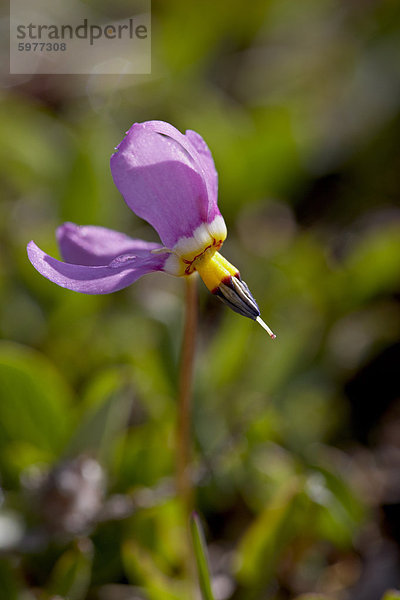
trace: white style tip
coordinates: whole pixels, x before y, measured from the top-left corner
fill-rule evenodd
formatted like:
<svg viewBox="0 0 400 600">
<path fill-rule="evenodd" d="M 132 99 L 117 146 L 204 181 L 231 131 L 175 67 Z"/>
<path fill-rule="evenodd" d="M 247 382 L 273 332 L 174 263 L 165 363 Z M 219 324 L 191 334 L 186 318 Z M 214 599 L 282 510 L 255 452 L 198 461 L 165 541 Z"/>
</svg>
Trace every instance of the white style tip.
<svg viewBox="0 0 400 600">
<path fill-rule="evenodd" d="M 263 320 L 262 320 L 260 316 L 258 316 L 255 320 L 258 322 L 269 335 L 272 338 L 270 339 L 275 339 L 276 337 L 276 336 Z"/>
</svg>

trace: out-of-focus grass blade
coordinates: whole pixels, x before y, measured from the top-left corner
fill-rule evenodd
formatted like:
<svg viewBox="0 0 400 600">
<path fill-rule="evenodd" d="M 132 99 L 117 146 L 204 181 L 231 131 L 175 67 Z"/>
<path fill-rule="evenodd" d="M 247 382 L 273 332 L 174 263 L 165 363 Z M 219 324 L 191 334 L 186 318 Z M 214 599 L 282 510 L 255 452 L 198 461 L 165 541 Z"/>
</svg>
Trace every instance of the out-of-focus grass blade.
<svg viewBox="0 0 400 600">
<path fill-rule="evenodd" d="M 47 358 L 39 353 L 27 347 L 7 341 L 0 341 L 0 467 L 3 473 L 16 475 L 19 469 L 34 463 L 37 459 L 51 460 L 58 456 L 69 436 L 74 424 L 72 404 L 72 394 L 65 381 Z"/>
<path fill-rule="evenodd" d="M 128 387 L 123 387 L 106 397 L 103 403 L 88 411 L 76 433 L 72 437 L 66 450 L 66 454 L 72 456 L 84 452 L 94 452 L 97 459 L 106 463 L 111 454 L 112 445 L 124 429 L 128 420 L 129 412 L 132 405 L 132 394 Z"/>
<path fill-rule="evenodd" d="M 290 541 L 298 533 L 298 516 L 302 500 L 301 492 L 304 484 L 301 479 L 292 478 L 290 482 L 284 483 L 279 487 L 265 507 L 253 521 L 245 532 L 237 549 L 235 562 L 237 579 L 250 590 L 250 594 L 266 585 L 272 577 L 277 563 L 284 549 Z"/>
<path fill-rule="evenodd" d="M 214 598 L 211 587 L 210 575 L 207 557 L 207 552 L 202 527 L 197 513 L 192 513 L 190 520 L 190 527 L 193 545 L 196 561 L 201 592 L 204 600 L 214 600 Z"/>
<path fill-rule="evenodd" d="M 388 590 L 384 595 L 382 599 L 383 600 L 400 600 L 400 591 L 392 589 L 393 590 Z"/>
<path fill-rule="evenodd" d="M 316 593 L 312 593 L 308 594 L 306 592 L 306 594 L 296 597 L 295 600 L 332 600 L 332 597 L 330 597 Z"/>
<path fill-rule="evenodd" d="M 139 585 L 145 591 L 146 597 L 150 600 L 186 600 L 188 597 L 188 591 L 185 585 L 161 571 L 156 563 L 156 557 L 133 540 L 128 540 L 122 546 L 122 558 L 126 575 L 133 585 Z"/>
<path fill-rule="evenodd" d="M 69 600 L 83 600 L 86 596 L 90 584 L 93 555 L 92 543 L 87 539 L 81 539 L 75 543 L 73 547 L 65 551 L 58 560 L 53 569 L 48 586 L 49 593 L 66 598 Z"/>
<path fill-rule="evenodd" d="M 19 594 L 19 583 L 16 575 L 10 563 L 7 559 L 2 557 L 0 560 L 0 577 L 1 587 L 2 593 L 7 600 L 18 600 Z"/>
</svg>

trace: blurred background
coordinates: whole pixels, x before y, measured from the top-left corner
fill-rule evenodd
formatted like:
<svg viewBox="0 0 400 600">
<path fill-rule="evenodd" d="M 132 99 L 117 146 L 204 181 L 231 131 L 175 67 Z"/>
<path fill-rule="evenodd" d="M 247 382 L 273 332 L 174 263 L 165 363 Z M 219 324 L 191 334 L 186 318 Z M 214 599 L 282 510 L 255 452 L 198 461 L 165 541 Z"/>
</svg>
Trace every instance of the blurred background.
<svg viewBox="0 0 400 600">
<path fill-rule="evenodd" d="M 64 221 L 107 226 L 152 241 L 156 232 L 129 211 L 112 182 L 108 157 L 133 122 L 159 118 L 200 133 L 211 148 L 219 175 L 219 204 L 230 231 L 223 254 L 238 267 L 258 301 L 264 318 L 279 337 L 273 343 L 258 325 L 227 310 L 200 284 L 200 320 L 194 396 L 193 433 L 196 504 L 204 523 L 217 600 L 286 600 L 308 593 L 344 600 L 378 600 L 388 588 L 400 587 L 400 403 L 399 399 L 400 187 L 400 4 L 394 0 L 265 0 L 188 3 L 183 0 L 152 0 L 152 75 L 132 76 L 9 76 L 7 52 L 3 49 L 0 124 L 1 219 L 0 228 L 0 597 L 9 600 L 84 600 L 183 600 L 191 597 L 183 577 L 185 558 L 185 525 L 173 491 L 177 379 L 183 315 L 183 281 L 157 273 L 114 295 L 90 297 L 63 290 L 43 279 L 28 262 L 25 247 L 30 239 L 56 257 L 55 228 Z M 127 1 L 95 3 L 109 19 L 130 13 Z M 7 30 L 7 7 L 3 6 L 2 29 Z"/>
</svg>

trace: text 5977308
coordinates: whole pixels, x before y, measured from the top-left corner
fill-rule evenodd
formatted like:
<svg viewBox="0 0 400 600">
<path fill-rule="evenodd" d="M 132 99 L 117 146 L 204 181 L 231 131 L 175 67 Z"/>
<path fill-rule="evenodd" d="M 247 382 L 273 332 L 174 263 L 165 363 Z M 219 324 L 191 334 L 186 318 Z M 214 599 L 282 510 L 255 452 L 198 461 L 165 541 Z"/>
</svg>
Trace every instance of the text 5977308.
<svg viewBox="0 0 400 600">
<path fill-rule="evenodd" d="M 18 51 L 32 52 L 53 52 L 66 51 L 67 47 L 65 42 L 60 43 L 58 42 L 19 42 L 18 45 Z"/>
</svg>

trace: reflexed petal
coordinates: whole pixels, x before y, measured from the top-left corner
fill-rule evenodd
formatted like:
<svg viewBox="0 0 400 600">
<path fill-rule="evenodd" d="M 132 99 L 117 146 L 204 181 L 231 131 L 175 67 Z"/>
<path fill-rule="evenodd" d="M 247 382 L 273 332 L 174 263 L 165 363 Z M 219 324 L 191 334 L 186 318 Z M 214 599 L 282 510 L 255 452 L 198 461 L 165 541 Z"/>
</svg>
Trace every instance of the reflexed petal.
<svg viewBox="0 0 400 600">
<path fill-rule="evenodd" d="M 190 139 L 182 134 L 169 124 L 159 121 L 152 121 L 147 123 L 133 125 L 111 159 L 111 169 L 115 183 L 128 205 L 137 215 L 146 220 L 156 229 L 165 246 L 172 247 L 180 237 L 190 237 L 193 231 L 203 223 L 211 221 L 219 213 L 216 203 L 216 177 L 211 173 L 210 160 L 204 153 L 200 154 Z M 197 138 L 197 147 L 201 146 Z"/>
<path fill-rule="evenodd" d="M 181 145 L 188 153 L 194 162 L 196 169 L 202 176 L 207 189 L 208 199 L 208 215 L 207 222 L 214 220 L 215 216 L 220 214 L 217 204 L 218 194 L 218 177 L 213 158 L 211 152 L 203 138 L 196 132 L 192 130 L 187 130 L 184 135 L 177 129 L 167 122 L 159 121 L 151 121 L 146 123 L 146 127 L 160 134 L 167 136 Z"/>
<path fill-rule="evenodd" d="M 62 287 L 79 292 L 89 294 L 107 294 L 125 288 L 147 273 L 162 270 L 166 255 L 154 255 L 149 252 L 144 256 L 135 256 L 131 254 L 123 256 L 115 256 L 109 265 L 93 266 L 60 262 L 43 252 L 32 240 L 27 247 L 29 260 L 39 273 L 51 281 Z"/>
<path fill-rule="evenodd" d="M 108 265 L 112 259 L 119 255 L 126 254 L 132 254 L 147 257 L 150 250 L 161 248 L 160 244 L 147 242 L 137 239 L 133 239 L 122 233 L 106 228 L 95 226 L 79 226 L 73 223 L 66 222 L 57 229 L 57 239 L 63 259 L 67 262 L 81 265 L 100 266 Z"/>
<path fill-rule="evenodd" d="M 194 147 L 199 155 L 200 160 L 205 174 L 205 178 L 207 186 L 209 199 L 208 216 L 208 222 L 212 221 L 216 215 L 220 214 L 217 204 L 218 192 L 218 176 L 212 155 L 204 139 L 196 132 L 188 129 L 185 134 L 186 137 Z"/>
</svg>

